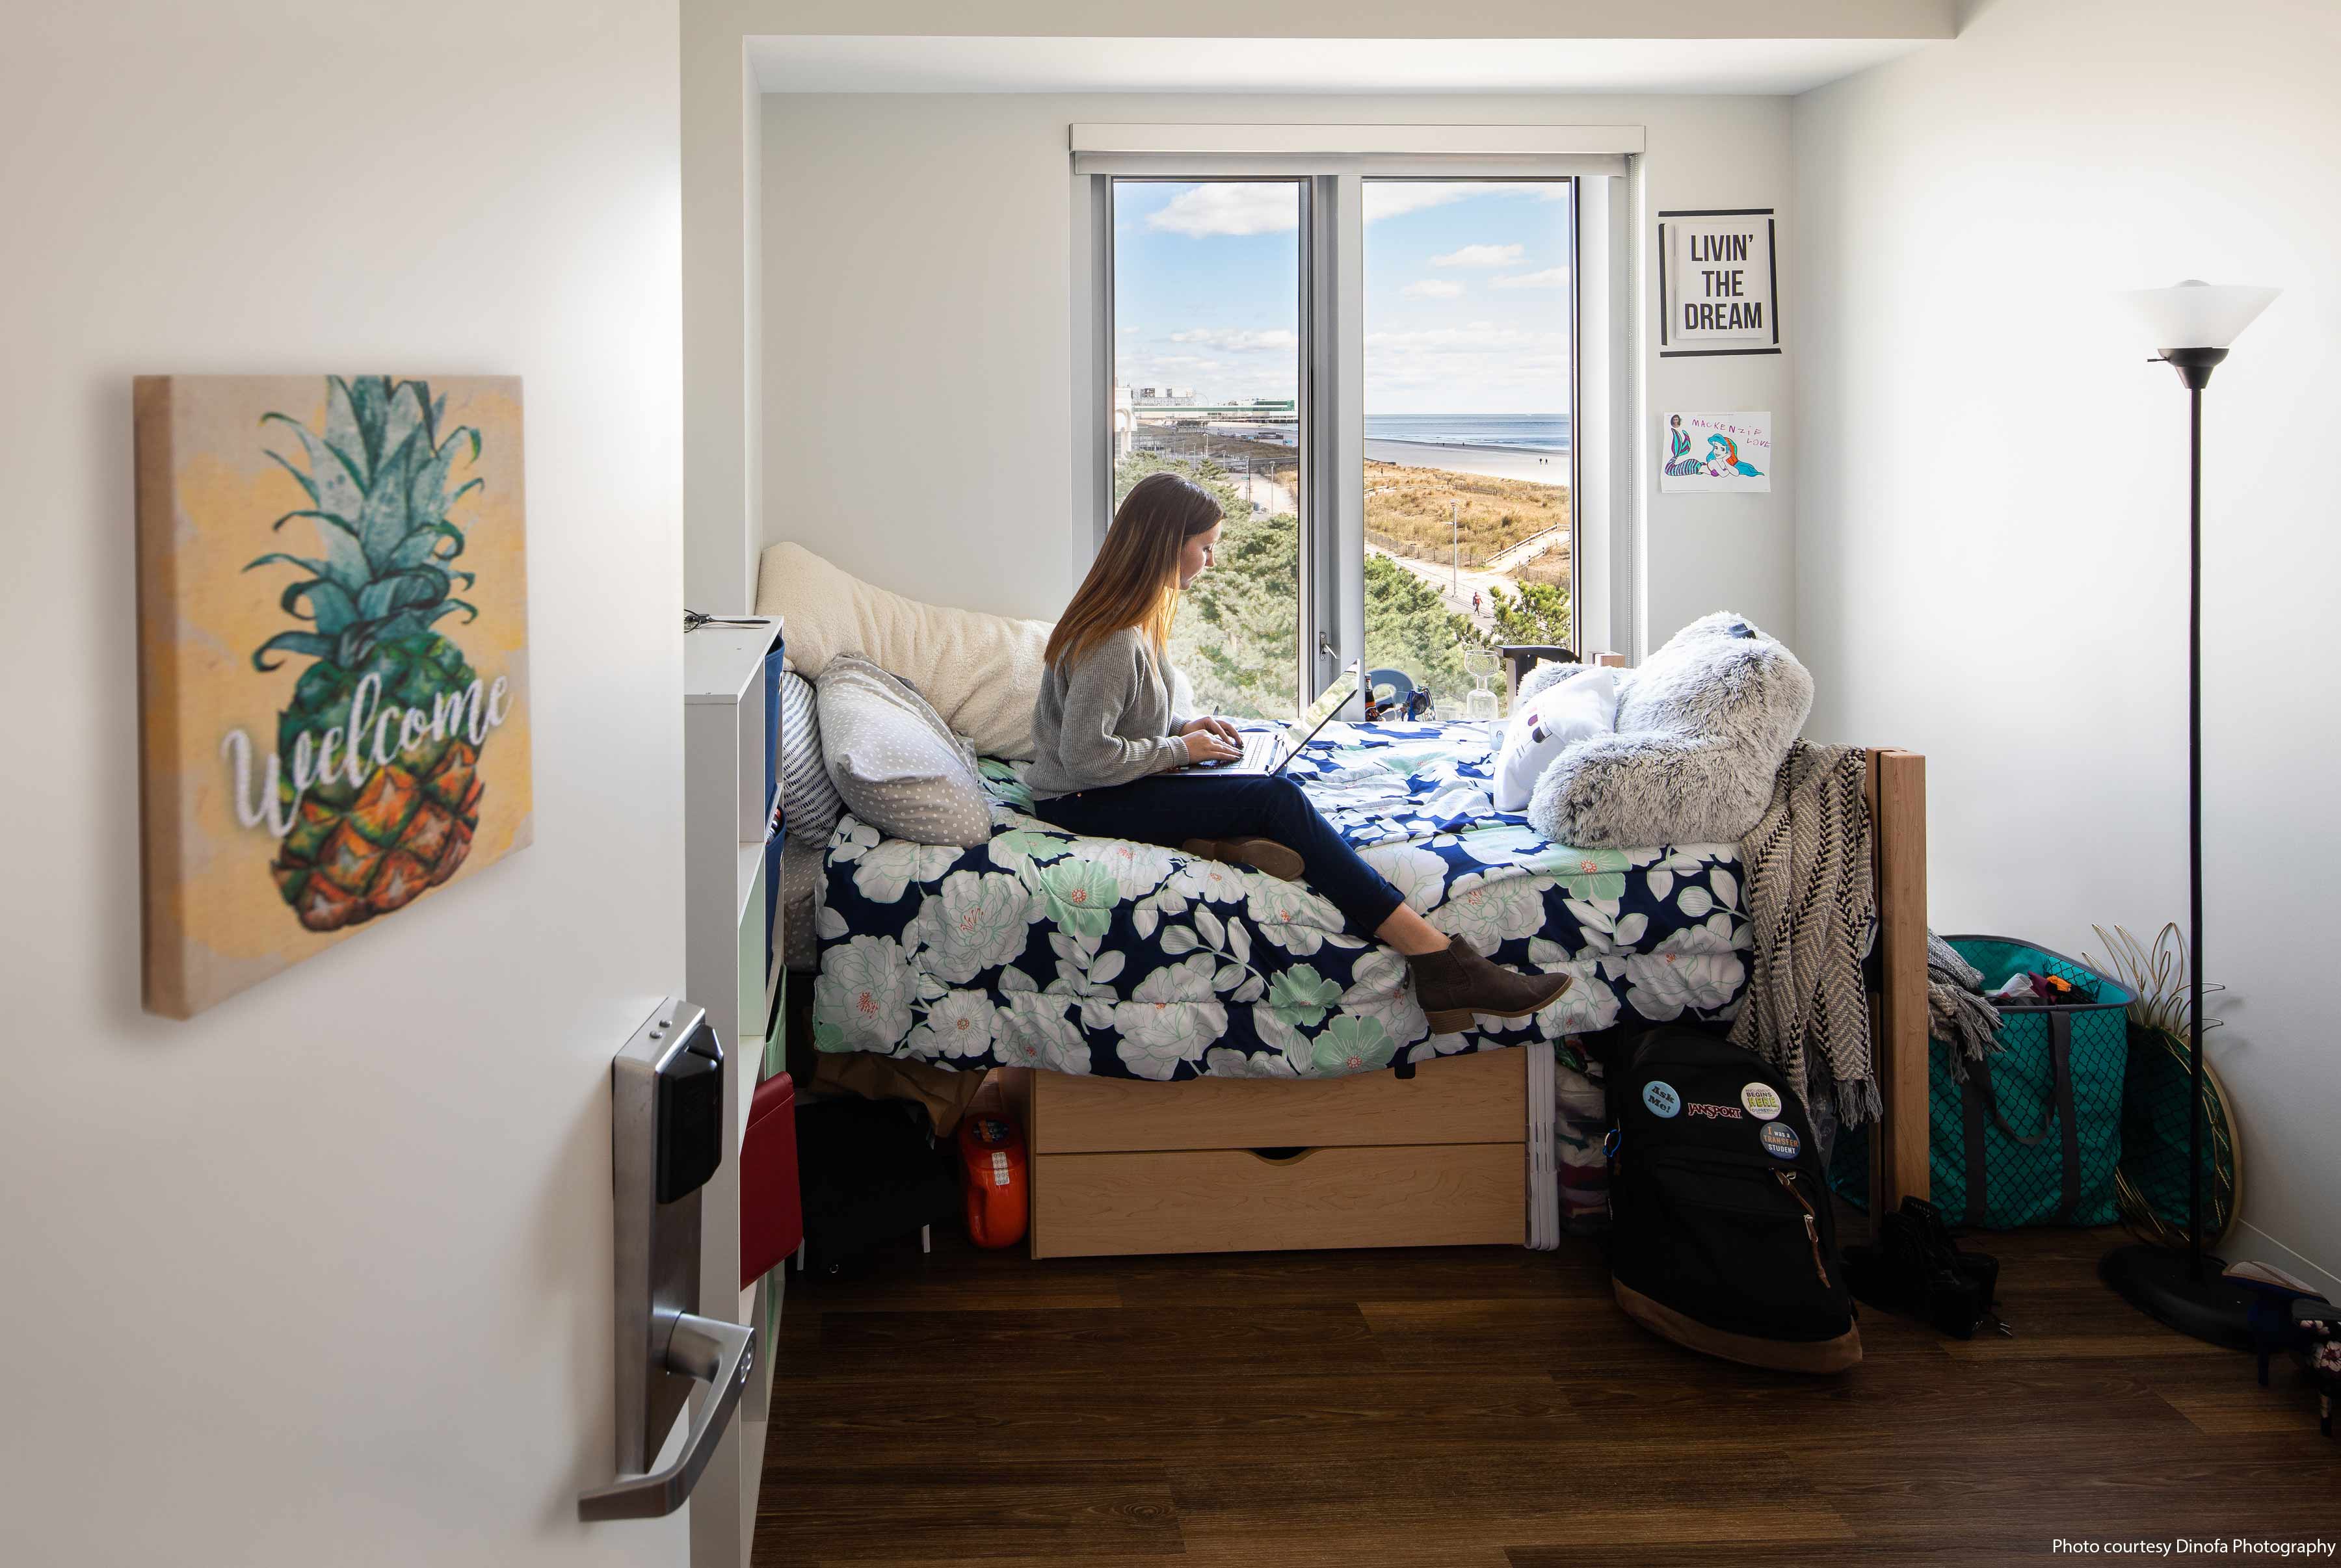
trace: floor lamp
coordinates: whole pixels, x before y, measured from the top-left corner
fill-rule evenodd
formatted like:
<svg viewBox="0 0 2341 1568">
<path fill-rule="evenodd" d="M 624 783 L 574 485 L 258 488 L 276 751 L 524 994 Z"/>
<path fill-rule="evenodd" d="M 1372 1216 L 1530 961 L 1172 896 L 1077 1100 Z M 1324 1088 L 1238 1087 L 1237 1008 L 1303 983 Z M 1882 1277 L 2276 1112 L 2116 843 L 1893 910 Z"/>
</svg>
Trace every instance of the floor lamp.
<svg viewBox="0 0 2341 1568">
<path fill-rule="evenodd" d="M 2177 371 L 2190 396 L 2188 686 L 2189 748 L 2189 1028 L 2191 1065 L 2188 1146 L 2187 1245 L 2182 1250 L 2138 1244 L 2117 1248 L 2101 1260 L 2101 1275 L 2123 1298 L 2174 1329 L 2207 1341 L 2248 1349 L 2247 1293 L 2222 1276 L 2223 1261 L 2204 1254 L 2202 1226 L 2204 1092 L 2201 658 L 2201 500 L 2203 393 L 2214 368 L 2227 357 L 2229 345 L 2278 293 L 2275 288 L 2207 284 L 2191 280 L 2168 288 L 2134 292 L 2124 296 L 2150 331 L 2159 359 Z"/>
</svg>

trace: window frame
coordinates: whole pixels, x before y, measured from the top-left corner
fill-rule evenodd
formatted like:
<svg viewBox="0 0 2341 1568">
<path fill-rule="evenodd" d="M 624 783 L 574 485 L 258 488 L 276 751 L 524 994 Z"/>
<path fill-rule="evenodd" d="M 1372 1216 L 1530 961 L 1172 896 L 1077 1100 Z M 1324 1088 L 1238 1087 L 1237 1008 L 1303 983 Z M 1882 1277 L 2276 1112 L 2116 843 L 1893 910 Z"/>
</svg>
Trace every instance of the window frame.
<svg viewBox="0 0 2341 1568">
<path fill-rule="evenodd" d="M 1364 183 L 1365 179 L 1569 183 L 1569 484 L 1572 640 L 1632 650 L 1639 537 L 1634 500 L 1636 352 L 1632 229 L 1620 221 L 1639 198 L 1639 127 L 1193 127 L 1073 125 L 1074 416 L 1072 578 L 1084 574 L 1111 522 L 1114 432 L 1113 180 L 1216 184 L 1248 179 L 1300 184 L 1300 594 L 1295 700 L 1301 703 L 1364 653 Z M 1474 143 L 1493 133 L 1581 142 L 1585 151 L 1490 154 L 1469 146 L 1426 153 L 1415 144 L 1379 153 L 1354 148 L 1437 139 L 1444 132 Z M 1269 144 L 1257 153 L 1229 153 L 1250 137 Z M 1588 377 L 1588 338 L 1598 340 L 1596 375 Z M 1588 207 L 1601 207 L 1589 246 Z M 1302 141 L 1339 147 L 1333 152 L 1295 147 Z M 1589 420 L 1589 394 L 1606 405 Z"/>
</svg>

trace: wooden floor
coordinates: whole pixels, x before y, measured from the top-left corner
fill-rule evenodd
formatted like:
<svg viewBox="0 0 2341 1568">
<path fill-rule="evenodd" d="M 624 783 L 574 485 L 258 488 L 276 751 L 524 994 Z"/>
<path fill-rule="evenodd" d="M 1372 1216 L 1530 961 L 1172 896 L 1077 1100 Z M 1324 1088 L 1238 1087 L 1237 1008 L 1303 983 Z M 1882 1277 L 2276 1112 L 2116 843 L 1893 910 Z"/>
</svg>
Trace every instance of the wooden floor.
<svg viewBox="0 0 2341 1568">
<path fill-rule="evenodd" d="M 1500 1248 L 1050 1261 L 979 1253 L 939 1227 L 931 1257 L 911 1251 L 869 1278 L 842 1285 L 792 1275 L 781 1334 L 754 1563 L 782 1564 L 1149 1564 L 1535 1567 L 1599 1563 L 1994 1563 L 2050 1555 L 2052 1540 L 2333 1539 L 2341 1534 L 2341 1444 L 2317 1435 L 2314 1396 L 2284 1372 L 2264 1391 L 2246 1358 L 2177 1337 L 2136 1314 L 2099 1285 L 2094 1261 L 2118 1234 L 2031 1232 L 1983 1241 L 2003 1257 L 2005 1309 L 2019 1337 L 1954 1343 L 1907 1320 L 1864 1314 L 1865 1364 L 1837 1381 L 1770 1374 L 1697 1357 L 1637 1330 L 1613 1308 L 1597 1251 L 1575 1242 L 1556 1255 Z"/>
</svg>

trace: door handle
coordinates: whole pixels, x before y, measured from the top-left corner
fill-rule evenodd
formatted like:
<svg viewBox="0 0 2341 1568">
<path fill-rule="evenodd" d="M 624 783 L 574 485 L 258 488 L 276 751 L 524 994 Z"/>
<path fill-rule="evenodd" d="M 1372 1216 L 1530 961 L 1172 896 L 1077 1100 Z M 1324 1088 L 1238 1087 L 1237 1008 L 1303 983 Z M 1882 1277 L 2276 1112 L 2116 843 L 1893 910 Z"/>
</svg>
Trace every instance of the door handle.
<svg viewBox="0 0 2341 1568">
<path fill-rule="evenodd" d="M 661 1517 L 672 1513 L 686 1500 L 729 1424 L 754 1363 L 755 1327 L 677 1313 L 663 1360 L 667 1370 L 710 1384 L 710 1391 L 685 1437 L 680 1455 L 671 1466 L 645 1475 L 627 1476 L 579 1495 L 577 1514 L 583 1521 Z"/>
</svg>

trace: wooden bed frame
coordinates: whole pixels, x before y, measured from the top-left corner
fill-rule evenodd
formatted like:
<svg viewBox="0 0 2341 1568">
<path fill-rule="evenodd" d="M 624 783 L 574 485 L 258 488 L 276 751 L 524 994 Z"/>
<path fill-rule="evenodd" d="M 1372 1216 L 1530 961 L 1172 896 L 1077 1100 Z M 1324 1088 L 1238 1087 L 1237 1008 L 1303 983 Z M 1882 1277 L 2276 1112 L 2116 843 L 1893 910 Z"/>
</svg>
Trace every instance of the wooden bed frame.
<svg viewBox="0 0 2341 1568">
<path fill-rule="evenodd" d="M 1001 1069 L 1022 1111 L 1031 1161 L 1033 1257 L 1350 1247 L 1524 1244 L 1527 1235 L 1526 1052 L 1512 1048 L 1424 1063 L 1410 1079 L 1383 1071 L 1330 1080 L 1277 1081 L 1202 1078 L 1170 1084 Z M 1871 1139 L 1870 1213 L 1890 1212 L 1905 1196 L 1928 1196 L 1928 1027 L 1924 757 L 1908 750 L 1869 750 L 1866 793 L 1871 814 L 1879 935 L 1871 965 L 1873 1043 L 1885 1116 Z"/>
</svg>

